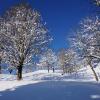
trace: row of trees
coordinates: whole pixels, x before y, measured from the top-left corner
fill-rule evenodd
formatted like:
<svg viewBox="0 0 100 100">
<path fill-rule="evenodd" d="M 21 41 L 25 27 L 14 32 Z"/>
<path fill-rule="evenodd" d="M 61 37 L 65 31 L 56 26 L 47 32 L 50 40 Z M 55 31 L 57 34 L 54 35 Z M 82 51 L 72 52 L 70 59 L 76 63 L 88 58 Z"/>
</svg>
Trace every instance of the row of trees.
<svg viewBox="0 0 100 100">
<path fill-rule="evenodd" d="M 63 73 L 61 74 L 68 73 L 72 73 L 77 71 L 77 69 L 78 71 L 80 67 L 81 69 L 81 64 L 79 63 L 77 55 L 75 51 L 71 48 L 66 48 L 68 49 L 63 49 L 59 50 L 58 54 L 58 58 L 59 66 L 61 66 L 61 68 L 63 71 Z"/>
<path fill-rule="evenodd" d="M 17 72 L 17 76 L 18 80 L 22 79 L 22 70 L 24 66 L 28 63 L 32 63 L 32 57 L 36 55 L 42 54 L 47 48 L 51 40 L 52 40 L 45 25 L 44 24 L 41 16 L 40 13 L 35 10 L 32 9 L 30 5 L 25 4 L 22 4 L 15 6 L 9 9 L 4 15 L 4 16 L 0 18 L 0 74 L 1 72 L 1 63 L 3 59 L 5 63 L 6 61 L 8 65 L 8 62 L 10 66 L 14 66 L 16 68 Z"/>
<path fill-rule="evenodd" d="M 42 67 L 46 69 L 47 67 L 48 73 L 51 68 L 53 71 L 54 72 L 57 65 L 57 58 L 56 54 L 51 50 L 53 49 L 49 49 L 41 55 L 40 58 L 38 65 L 38 66 Z"/>
<path fill-rule="evenodd" d="M 97 67 L 97 66 L 100 62 L 100 18 L 99 14 L 98 16 L 93 15 L 95 16 L 89 17 L 88 17 L 82 20 L 79 25 L 77 29 L 73 31 L 74 36 L 73 34 L 69 39 L 70 45 L 70 47 L 66 49 L 61 49 L 58 53 L 58 57 L 59 63 L 63 71 L 63 73 L 69 73 L 76 72 L 78 70 L 82 67 L 86 66 L 90 66 L 91 69 L 93 73 L 96 80 L 97 82 L 99 79 L 97 73 L 96 73 L 94 68 Z M 99 8 L 100 4 L 100 0 L 93 0 L 93 1 Z"/>
<path fill-rule="evenodd" d="M 25 4 L 21 4 L 11 8 L 5 13 L 3 17 L 0 18 L 0 74 L 1 72 L 1 63 L 3 62 L 15 67 L 17 71 L 17 76 L 18 80 L 22 79 L 22 71 L 23 67 L 28 65 L 30 66 L 34 63 L 33 59 L 33 57 L 35 61 L 36 59 L 35 57 L 39 56 L 40 59 L 38 64 L 36 65 L 44 67 L 48 69 L 48 73 L 51 68 L 52 68 L 54 73 L 55 66 L 59 66 L 63 71 L 63 73 L 70 73 L 75 72 L 81 68 L 83 66 L 87 66 L 89 65 L 97 81 L 99 80 L 97 73 L 95 72 L 94 65 L 99 63 L 100 61 L 100 20 L 99 16 L 91 17 L 86 18 L 80 22 L 79 27 L 74 31 L 75 35 L 70 37 L 70 48 L 64 49 L 59 50 L 58 54 L 55 54 L 51 49 L 47 49 L 49 44 L 52 39 L 49 34 L 47 29 L 42 20 L 40 13 L 35 10 L 32 9 L 29 5 Z M 95 3 L 98 7 L 100 4 L 100 0 L 95 0 Z"/>
<path fill-rule="evenodd" d="M 67 53 L 69 50 L 68 49 L 66 50 L 63 59 L 64 57 L 65 63 L 66 64 L 67 62 L 68 61 L 68 62 L 72 61 L 71 62 L 78 60 L 77 59 L 79 60 L 77 62 L 81 61 L 81 65 L 83 61 L 84 65 L 85 63 L 85 66 L 90 66 L 91 69 L 93 73 L 96 80 L 97 82 L 99 79 L 97 73 L 96 73 L 94 68 L 98 65 L 99 62 L 100 64 L 100 18 L 99 14 L 98 16 L 93 15 L 95 16 L 89 17 L 88 17 L 82 20 L 79 25 L 78 28 L 72 33 L 75 33 L 75 35 L 71 36 L 69 40 L 70 40 L 71 47 L 70 45 L 70 48 L 76 53 L 71 53 L 71 56 L 70 53 L 71 51 L 70 49 L 70 52 L 68 53 Z M 100 0 L 94 0 L 94 2 L 99 8 L 100 4 Z M 77 63 L 75 63 L 73 65 L 74 67 L 78 67 Z M 66 55 L 66 54 L 69 55 L 67 58 L 69 60 L 66 61 Z M 75 60 L 74 58 L 75 56 Z"/>
<path fill-rule="evenodd" d="M 82 62 L 77 61 L 79 60 L 79 59 L 75 51 L 71 48 L 70 49 L 66 48 L 67 49 L 60 49 L 58 52 L 58 53 L 53 52 L 52 49 L 49 49 L 40 56 L 39 63 L 37 63 L 38 68 L 43 69 L 47 69 L 49 73 L 50 70 L 53 70 L 54 73 L 56 68 L 57 69 L 64 71 L 62 73 L 62 74 L 67 73 L 71 73 L 75 72 L 81 68 L 82 67 L 81 64 L 83 65 Z"/>
<path fill-rule="evenodd" d="M 62 66 L 63 73 L 69 73 L 76 72 L 80 68 L 86 66 L 90 66 L 91 69 L 95 77 L 96 81 L 100 80 L 99 79 L 97 73 L 96 73 L 94 68 L 97 67 L 97 66 L 100 62 L 100 18 L 96 16 L 97 17 L 91 17 L 86 18 L 80 22 L 79 26 L 74 32 L 75 34 L 74 35 L 70 37 L 69 42 L 70 40 L 70 48 L 62 49 L 58 52 L 58 58 L 61 68 Z"/>
</svg>

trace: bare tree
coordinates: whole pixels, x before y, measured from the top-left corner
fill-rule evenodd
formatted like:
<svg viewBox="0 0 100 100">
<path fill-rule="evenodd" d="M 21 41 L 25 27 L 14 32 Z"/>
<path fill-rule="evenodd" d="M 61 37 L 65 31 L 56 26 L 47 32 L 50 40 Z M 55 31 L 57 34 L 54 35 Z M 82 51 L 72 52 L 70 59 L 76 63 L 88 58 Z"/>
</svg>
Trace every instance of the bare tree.
<svg viewBox="0 0 100 100">
<path fill-rule="evenodd" d="M 48 31 L 44 25 L 42 21 L 41 15 L 36 11 L 32 9 L 29 5 L 25 4 L 21 4 L 16 6 L 15 6 L 8 10 L 4 16 L 4 17 L 6 21 L 4 31 L 5 29 L 5 34 L 10 38 L 11 42 L 6 50 L 8 55 L 7 58 L 12 65 L 16 67 L 18 72 L 17 71 L 17 76 L 18 80 L 21 80 L 22 78 L 22 71 L 23 67 L 26 63 L 30 63 L 32 60 L 32 56 L 36 55 L 46 50 L 49 43 L 51 39 L 48 33 Z"/>
</svg>

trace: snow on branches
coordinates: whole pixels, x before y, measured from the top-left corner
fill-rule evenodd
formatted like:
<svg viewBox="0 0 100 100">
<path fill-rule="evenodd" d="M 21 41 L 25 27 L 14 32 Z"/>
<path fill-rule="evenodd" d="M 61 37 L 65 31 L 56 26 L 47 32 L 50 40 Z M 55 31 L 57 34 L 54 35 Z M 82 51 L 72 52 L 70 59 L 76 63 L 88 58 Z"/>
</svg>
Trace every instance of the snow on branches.
<svg viewBox="0 0 100 100">
<path fill-rule="evenodd" d="M 100 0 L 94 0 L 95 4 L 98 6 L 100 6 Z"/>
<path fill-rule="evenodd" d="M 88 65 L 90 65 L 91 68 L 97 81 L 98 81 L 98 78 L 95 72 L 93 64 L 93 60 L 96 59 L 97 59 L 97 60 L 99 64 L 100 59 L 99 55 L 100 57 L 100 21 L 99 17 L 95 16 L 97 17 L 87 18 L 85 19 L 80 22 L 80 24 L 79 28 L 75 31 L 75 35 L 74 38 L 71 39 L 72 45 L 72 46 L 74 49 L 78 54 L 80 58 L 81 59 L 85 59 Z"/>
<path fill-rule="evenodd" d="M 41 55 L 40 60 L 38 66 L 47 68 L 49 73 L 50 68 L 51 70 L 52 68 L 54 72 L 54 67 L 57 66 L 57 57 L 55 53 L 50 49 L 49 49 Z"/>
<path fill-rule="evenodd" d="M 25 4 L 20 4 L 20 5 L 12 7 L 12 8 L 8 10 L 4 16 L 5 21 L 3 30 L 6 37 L 8 37 L 6 41 L 8 41 L 10 38 L 9 45 L 5 45 L 7 46 L 7 53 L 8 57 L 7 57 L 11 64 L 21 71 L 23 66 L 27 63 L 31 61 L 32 60 L 32 56 L 39 54 L 46 50 L 48 46 L 50 41 L 52 40 L 45 25 L 43 24 L 42 19 L 40 13 L 35 10 L 32 9 L 29 5 Z M 19 78 L 21 78 L 21 76 L 19 73 Z"/>
</svg>

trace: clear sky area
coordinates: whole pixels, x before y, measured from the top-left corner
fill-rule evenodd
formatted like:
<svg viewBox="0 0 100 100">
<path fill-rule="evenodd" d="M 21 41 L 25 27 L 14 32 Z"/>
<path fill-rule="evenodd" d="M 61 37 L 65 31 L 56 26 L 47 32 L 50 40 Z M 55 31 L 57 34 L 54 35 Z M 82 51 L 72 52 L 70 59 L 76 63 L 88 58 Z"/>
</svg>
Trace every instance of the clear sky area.
<svg viewBox="0 0 100 100">
<path fill-rule="evenodd" d="M 67 41 L 67 39 L 70 35 L 72 30 L 73 30 L 77 27 L 79 22 L 84 18 L 90 15 L 94 12 L 94 6 L 91 1 L 92 0 L 0 0 L 0 14 L 2 15 L 6 10 L 12 6 L 13 6 L 22 2 L 26 2 L 30 4 L 33 8 L 34 9 L 38 10 L 41 14 L 44 21 L 45 22 L 47 23 L 47 28 L 49 29 L 50 33 L 54 39 L 52 42 L 51 46 L 54 51 L 57 51 L 62 48 L 66 48 L 70 46 L 69 45 Z"/>
</svg>

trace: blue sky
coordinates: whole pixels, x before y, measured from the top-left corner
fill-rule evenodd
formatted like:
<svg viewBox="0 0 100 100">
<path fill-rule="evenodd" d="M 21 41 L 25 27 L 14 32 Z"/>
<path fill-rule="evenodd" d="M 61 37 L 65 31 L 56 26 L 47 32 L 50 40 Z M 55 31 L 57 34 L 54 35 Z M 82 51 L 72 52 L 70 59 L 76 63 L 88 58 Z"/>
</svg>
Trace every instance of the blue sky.
<svg viewBox="0 0 100 100">
<path fill-rule="evenodd" d="M 52 35 L 54 39 L 51 45 L 51 47 L 52 47 L 54 51 L 58 51 L 61 48 L 65 48 L 69 46 L 67 40 L 67 39 L 71 33 L 71 31 L 75 29 L 80 21 L 81 20 L 86 17 L 90 15 L 92 12 L 93 14 L 93 6 L 91 2 L 90 1 L 92 0 L 0 0 L 0 14 L 3 14 L 5 10 L 12 6 L 17 4 L 21 2 L 22 1 L 27 2 L 32 5 L 32 7 L 40 12 L 43 18 L 44 22 L 46 22 L 51 35 Z"/>
</svg>

